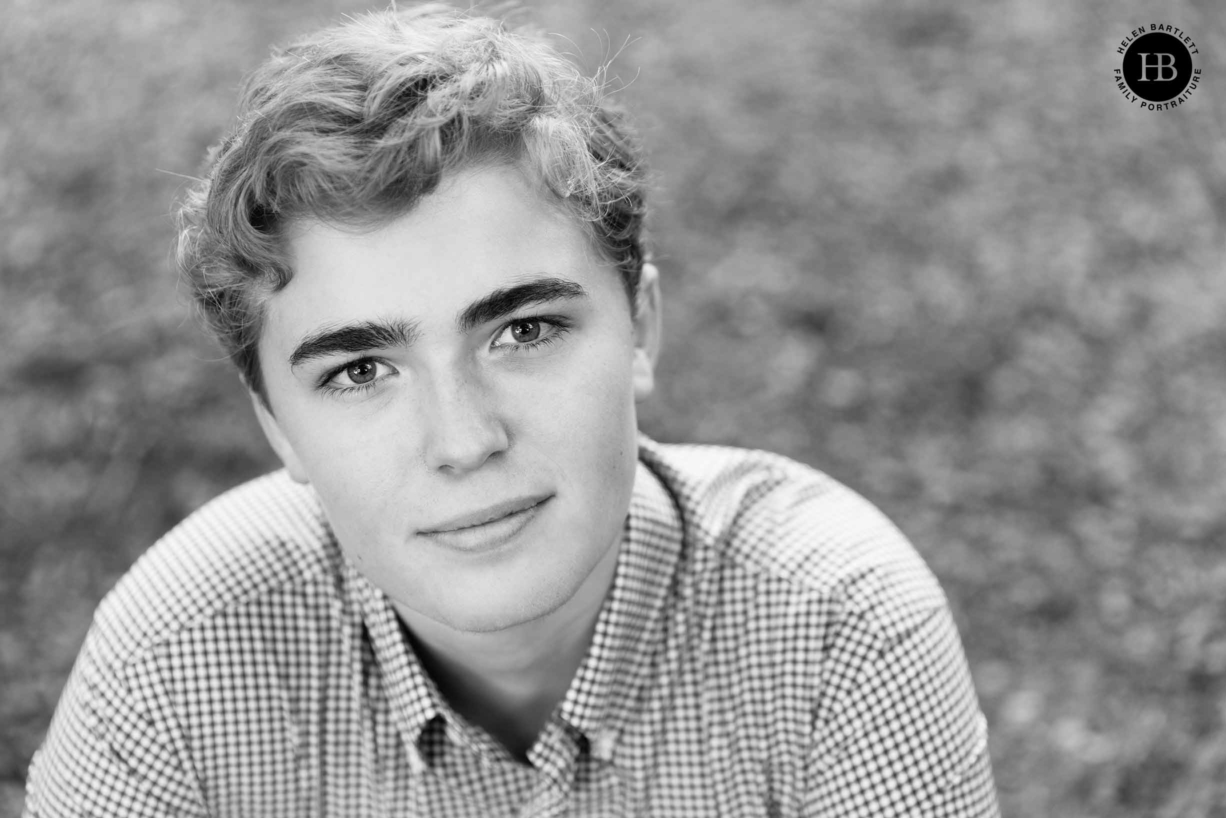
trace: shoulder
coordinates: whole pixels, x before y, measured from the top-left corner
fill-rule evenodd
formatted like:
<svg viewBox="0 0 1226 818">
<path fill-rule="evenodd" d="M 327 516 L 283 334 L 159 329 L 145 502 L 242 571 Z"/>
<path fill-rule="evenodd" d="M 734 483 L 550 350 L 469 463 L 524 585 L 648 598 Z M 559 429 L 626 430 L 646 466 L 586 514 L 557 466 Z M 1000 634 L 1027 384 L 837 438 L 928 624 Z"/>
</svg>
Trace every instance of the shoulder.
<svg viewBox="0 0 1226 818">
<path fill-rule="evenodd" d="M 824 608 L 835 601 L 846 615 L 884 605 L 892 619 L 902 607 L 930 611 L 946 604 L 935 579 L 906 537 L 880 510 L 853 490 L 817 469 L 773 453 L 719 446 L 669 445 L 645 441 L 640 456 L 658 474 L 677 500 L 689 539 L 697 550 L 709 552 L 718 572 L 766 581 L 796 599 L 820 602 Z"/>
<path fill-rule="evenodd" d="M 284 471 L 278 471 L 234 488 L 201 507 L 154 544 L 119 581 L 98 608 L 87 647 L 101 665 L 120 665 L 131 662 L 164 642 L 267 597 L 339 575 L 340 558 L 321 507 L 312 490 L 294 483 Z"/>
</svg>

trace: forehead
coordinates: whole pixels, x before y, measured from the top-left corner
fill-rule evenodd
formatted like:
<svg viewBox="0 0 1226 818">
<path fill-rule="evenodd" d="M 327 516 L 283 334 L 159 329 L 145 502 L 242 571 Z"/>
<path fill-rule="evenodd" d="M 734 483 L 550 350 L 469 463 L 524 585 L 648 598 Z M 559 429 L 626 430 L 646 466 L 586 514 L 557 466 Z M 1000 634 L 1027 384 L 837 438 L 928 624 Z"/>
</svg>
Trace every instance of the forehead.
<svg viewBox="0 0 1226 818">
<path fill-rule="evenodd" d="M 586 236 L 588 224 L 577 217 L 528 170 L 516 164 L 476 164 L 448 173 L 433 191 L 417 200 L 409 209 L 373 219 L 366 225 L 353 225 L 321 219 L 306 218 L 296 221 L 287 231 L 287 240 L 295 270 L 310 259 L 308 254 L 322 247 L 318 239 L 344 241 L 351 248 L 383 244 L 398 233 L 416 231 L 418 243 L 429 246 L 435 239 L 440 244 L 449 237 L 463 232 L 467 241 L 458 247 L 476 248 L 494 242 L 516 250 L 517 240 L 522 235 L 565 237 L 568 243 L 575 236 Z M 474 239 L 482 240 L 474 247 Z"/>
<path fill-rule="evenodd" d="M 620 274 L 593 247 L 583 223 L 558 204 L 552 195 L 515 166 L 499 165 L 456 171 L 410 211 L 369 229 L 353 229 L 307 220 L 294 225 L 286 241 L 294 274 L 287 286 L 266 301 L 265 332 L 299 332 L 307 325 L 369 318 L 372 312 L 390 313 L 417 320 L 455 309 L 519 279 L 548 275 L 585 278 L 581 284 L 595 295 L 604 289 L 621 292 Z"/>
</svg>

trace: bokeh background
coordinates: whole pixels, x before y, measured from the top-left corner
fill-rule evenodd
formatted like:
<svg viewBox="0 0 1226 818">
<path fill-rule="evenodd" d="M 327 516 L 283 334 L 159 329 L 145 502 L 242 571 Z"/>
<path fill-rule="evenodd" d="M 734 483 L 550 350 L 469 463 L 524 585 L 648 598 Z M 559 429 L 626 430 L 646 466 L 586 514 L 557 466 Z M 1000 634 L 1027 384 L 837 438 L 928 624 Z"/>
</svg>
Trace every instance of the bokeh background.
<svg viewBox="0 0 1226 818">
<path fill-rule="evenodd" d="M 942 581 L 953 605 L 992 734 L 991 748 L 1003 810 L 1007 816 L 1202 816 L 1226 814 L 1226 335 L 1226 8 L 1217 0 L 984 0 L 768 0 L 529 2 L 527 12 L 591 70 L 614 56 L 609 83 L 640 120 L 657 178 L 655 237 L 667 308 L 666 356 L 643 426 L 658 439 L 725 443 L 779 450 L 820 467 L 879 503 L 913 539 Z M 194 321 L 169 265 L 172 202 L 230 120 L 238 81 L 270 46 L 367 6 L 346 0 L 172 2 L 168 0 L 3 0 L 0 53 L 0 816 L 19 813 L 27 764 L 40 740 L 98 600 L 152 540 L 218 492 L 274 466 L 234 374 Z M 1159 114 L 1132 107 L 1115 88 L 1116 46 L 1132 27 L 1173 23 L 1194 37 L 1205 79 L 1184 107 Z"/>
</svg>

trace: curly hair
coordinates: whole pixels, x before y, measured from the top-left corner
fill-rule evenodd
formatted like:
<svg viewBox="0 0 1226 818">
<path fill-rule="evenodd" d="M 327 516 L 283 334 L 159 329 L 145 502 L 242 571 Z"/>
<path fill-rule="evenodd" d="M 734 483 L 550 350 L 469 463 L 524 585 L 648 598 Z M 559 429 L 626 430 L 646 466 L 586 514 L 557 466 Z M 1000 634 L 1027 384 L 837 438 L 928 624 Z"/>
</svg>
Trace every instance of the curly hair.
<svg viewBox="0 0 1226 818">
<path fill-rule="evenodd" d="M 646 254 L 644 233 L 646 170 L 639 144 L 622 112 L 608 103 L 600 82 L 584 75 L 537 34 L 445 5 L 429 4 L 406 10 L 373 12 L 318 33 L 277 52 L 248 78 L 241 95 L 237 126 L 209 155 L 204 178 L 187 191 L 178 209 L 177 263 L 198 309 L 252 391 L 268 404 L 257 351 L 267 298 L 288 284 L 293 274 L 284 246 L 288 228 L 297 220 L 312 219 L 353 227 L 377 226 L 407 212 L 436 188 L 446 174 L 483 162 L 519 163 L 530 171 L 583 226 L 599 253 L 618 269 L 632 306 Z"/>
</svg>

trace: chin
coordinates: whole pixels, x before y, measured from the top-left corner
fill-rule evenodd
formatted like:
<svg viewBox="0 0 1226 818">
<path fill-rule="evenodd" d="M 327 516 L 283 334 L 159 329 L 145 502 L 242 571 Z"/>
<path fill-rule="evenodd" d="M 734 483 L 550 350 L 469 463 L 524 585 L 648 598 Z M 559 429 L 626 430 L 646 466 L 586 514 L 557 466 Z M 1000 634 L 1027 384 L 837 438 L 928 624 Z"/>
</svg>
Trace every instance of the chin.
<svg viewBox="0 0 1226 818">
<path fill-rule="evenodd" d="M 500 589 L 470 590 L 461 598 L 442 600 L 435 612 L 419 611 L 434 620 L 456 631 L 472 633 L 492 633 L 511 629 L 548 616 L 564 606 L 573 595 L 574 589 L 556 582 L 544 587 L 527 589 L 512 583 L 502 583 Z"/>
<path fill-rule="evenodd" d="M 536 615 L 520 612 L 495 611 L 497 612 L 469 612 L 450 618 L 444 624 L 454 631 L 466 633 L 481 634 L 504 632 L 548 615 L 547 611 Z"/>
</svg>

